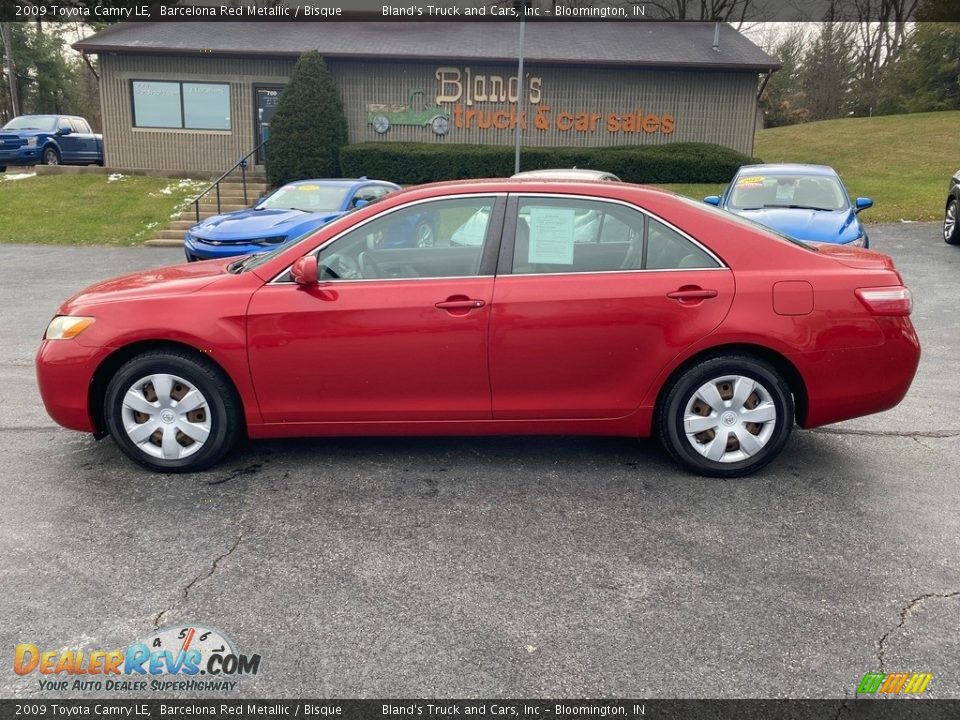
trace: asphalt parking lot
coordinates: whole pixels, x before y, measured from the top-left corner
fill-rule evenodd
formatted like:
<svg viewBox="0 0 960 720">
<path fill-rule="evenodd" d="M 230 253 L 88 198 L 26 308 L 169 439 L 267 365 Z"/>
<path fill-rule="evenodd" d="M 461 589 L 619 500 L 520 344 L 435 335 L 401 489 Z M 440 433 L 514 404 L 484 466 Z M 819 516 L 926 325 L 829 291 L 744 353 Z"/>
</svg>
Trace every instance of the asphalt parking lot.
<svg viewBox="0 0 960 720">
<path fill-rule="evenodd" d="M 725 482 L 679 472 L 655 443 L 596 438 L 298 440 L 250 443 L 218 469 L 195 475 L 167 476 L 148 473 L 125 461 L 113 444 L 57 428 L 45 415 L 36 388 L 31 361 L 44 328 L 60 301 L 97 278 L 182 259 L 178 250 L 0 246 L 0 377 L 4 386 L 0 417 L 0 697 L 132 697 L 124 693 L 40 691 L 36 674 L 21 678 L 12 672 L 13 647 L 26 641 L 48 649 L 114 649 L 128 646 L 163 626 L 197 624 L 220 629 L 242 653 L 262 655 L 258 675 L 241 677 L 229 697 L 851 697 L 865 671 L 933 672 L 927 696 L 960 698 L 960 380 L 960 249 L 943 244 L 937 224 L 904 224 L 871 227 L 873 247 L 893 255 L 915 298 L 914 318 L 925 351 L 917 379 L 905 402 L 890 412 L 814 431 L 796 431 L 780 459 L 756 477 Z"/>
</svg>

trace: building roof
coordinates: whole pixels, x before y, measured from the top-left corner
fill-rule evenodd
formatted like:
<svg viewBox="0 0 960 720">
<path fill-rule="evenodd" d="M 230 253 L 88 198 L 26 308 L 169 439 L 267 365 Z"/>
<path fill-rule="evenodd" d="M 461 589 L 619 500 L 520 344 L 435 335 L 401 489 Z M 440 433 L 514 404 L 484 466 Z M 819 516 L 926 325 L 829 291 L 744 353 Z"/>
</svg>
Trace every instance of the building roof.
<svg viewBox="0 0 960 720">
<path fill-rule="evenodd" d="M 312 49 L 329 58 L 488 62 L 516 62 L 518 49 L 518 24 L 514 22 L 343 22 L 316 22 L 122 22 L 74 44 L 75 49 L 90 53 L 178 54 L 203 54 L 207 56 L 294 57 Z M 560 64 L 727 69 L 758 72 L 779 69 L 780 63 L 726 23 L 720 25 L 719 50 L 713 50 L 715 23 L 626 21 L 622 22 L 552 22 L 526 23 L 524 46 L 525 62 Z"/>
</svg>

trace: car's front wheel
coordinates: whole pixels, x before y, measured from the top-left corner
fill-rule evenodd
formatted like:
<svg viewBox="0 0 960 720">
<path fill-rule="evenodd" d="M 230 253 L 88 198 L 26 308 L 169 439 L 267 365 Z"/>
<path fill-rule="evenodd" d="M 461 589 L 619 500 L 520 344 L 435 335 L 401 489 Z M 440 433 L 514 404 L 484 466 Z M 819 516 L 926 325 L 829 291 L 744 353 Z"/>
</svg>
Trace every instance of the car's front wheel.
<svg viewBox="0 0 960 720">
<path fill-rule="evenodd" d="M 960 225 L 958 225 L 958 215 L 960 215 L 960 209 L 958 209 L 958 200 L 952 197 L 946 208 L 943 226 L 943 236 L 946 243 L 953 245 L 960 244 Z"/>
<path fill-rule="evenodd" d="M 186 352 L 170 350 L 148 352 L 133 358 L 120 368 L 108 385 L 104 402 L 104 415 L 108 431 L 122 451 L 133 460 L 150 469 L 166 472 L 197 471 L 215 464 L 232 448 L 242 435 L 242 415 L 240 402 L 230 382 L 216 366 Z"/>
<path fill-rule="evenodd" d="M 756 358 L 745 356 L 727 356 L 705 360 L 690 368 L 677 378 L 658 408 L 657 431 L 660 439 L 672 457 L 689 469 L 701 475 L 725 478 L 742 476 L 755 472 L 773 460 L 784 447 L 794 424 L 794 401 L 788 384 L 770 364 Z"/>
<path fill-rule="evenodd" d="M 44 149 L 42 156 L 42 164 L 47 165 L 60 165 L 60 156 L 57 150 L 51 146 Z"/>
</svg>

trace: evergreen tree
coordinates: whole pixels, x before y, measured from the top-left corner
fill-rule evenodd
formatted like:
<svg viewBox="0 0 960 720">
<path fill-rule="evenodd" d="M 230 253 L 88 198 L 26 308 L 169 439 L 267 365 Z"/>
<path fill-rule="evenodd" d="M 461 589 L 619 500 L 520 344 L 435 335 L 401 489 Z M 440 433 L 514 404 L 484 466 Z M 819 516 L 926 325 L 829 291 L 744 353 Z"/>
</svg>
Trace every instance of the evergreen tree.
<svg viewBox="0 0 960 720">
<path fill-rule="evenodd" d="M 347 125 L 338 91 L 321 56 L 314 50 L 301 56 L 288 84 L 281 94 L 275 114 L 271 122 L 269 143 L 267 147 L 267 178 L 273 186 L 296 180 L 339 176 L 339 152 L 347 140 Z"/>
</svg>

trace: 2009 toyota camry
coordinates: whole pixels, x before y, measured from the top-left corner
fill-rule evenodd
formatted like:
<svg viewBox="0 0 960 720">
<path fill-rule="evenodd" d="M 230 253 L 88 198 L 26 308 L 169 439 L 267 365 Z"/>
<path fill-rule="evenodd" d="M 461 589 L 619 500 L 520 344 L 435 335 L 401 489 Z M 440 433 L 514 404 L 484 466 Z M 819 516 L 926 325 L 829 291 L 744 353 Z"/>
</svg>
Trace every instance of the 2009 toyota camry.
<svg viewBox="0 0 960 720">
<path fill-rule="evenodd" d="M 727 478 L 751 473 L 776 458 L 795 424 L 812 427 L 888 409 L 904 398 L 919 362 L 920 347 L 909 317 L 912 298 L 888 256 L 855 248 L 805 245 L 713 208 L 668 193 L 629 184 L 495 179 L 430 185 L 393 194 L 270 254 L 151 270 L 96 284 L 65 302 L 49 325 L 36 360 L 41 395 L 50 415 L 64 427 L 111 437 L 130 458 L 157 471 L 193 471 L 221 460 L 242 437 L 373 435 L 589 434 L 642 437 L 657 435 L 674 459 L 696 473 Z M 432 247 L 382 246 L 412 215 L 428 216 L 437 236 Z"/>
</svg>

